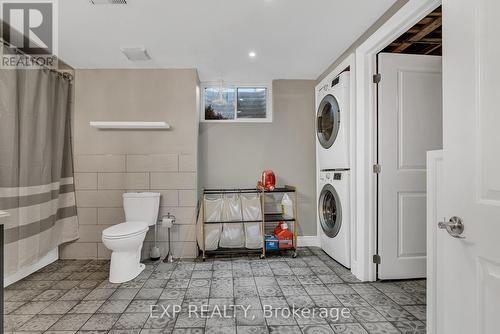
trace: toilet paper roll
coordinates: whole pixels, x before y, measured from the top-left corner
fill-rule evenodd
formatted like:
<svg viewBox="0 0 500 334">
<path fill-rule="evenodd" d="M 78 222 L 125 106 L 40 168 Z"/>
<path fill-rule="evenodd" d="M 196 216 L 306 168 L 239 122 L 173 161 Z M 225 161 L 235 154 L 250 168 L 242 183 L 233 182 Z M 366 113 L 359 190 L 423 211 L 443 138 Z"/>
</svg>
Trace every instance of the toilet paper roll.
<svg viewBox="0 0 500 334">
<path fill-rule="evenodd" d="M 162 220 L 162 225 L 167 227 L 170 228 L 173 226 L 174 220 L 175 219 L 171 218 L 164 217 Z"/>
</svg>

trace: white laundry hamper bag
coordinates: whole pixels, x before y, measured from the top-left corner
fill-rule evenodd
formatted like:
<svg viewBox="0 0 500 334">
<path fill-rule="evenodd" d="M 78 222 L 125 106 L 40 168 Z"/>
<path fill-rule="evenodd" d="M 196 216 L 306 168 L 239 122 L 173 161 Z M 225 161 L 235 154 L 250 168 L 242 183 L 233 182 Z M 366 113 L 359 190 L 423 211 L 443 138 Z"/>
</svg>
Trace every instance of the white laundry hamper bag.
<svg viewBox="0 0 500 334">
<path fill-rule="evenodd" d="M 206 223 L 207 222 L 216 222 L 221 221 L 222 208 L 223 204 L 223 198 L 219 195 L 215 196 L 205 195 L 204 204 L 201 208 L 199 218 L 198 236 L 197 237 L 199 247 L 203 250 L 203 245 L 201 244 L 203 237 L 203 225 L 205 226 L 204 234 L 205 238 L 205 250 L 208 251 L 216 250 L 218 247 L 222 229 L 222 224 L 203 224 L 203 213 L 204 213 Z"/>
<path fill-rule="evenodd" d="M 249 221 L 256 220 L 262 220 L 261 204 L 259 194 L 242 194 L 241 197 L 242 212 L 243 220 Z M 261 233 L 261 222 L 253 222 L 251 223 L 244 223 L 245 233 L 245 247 L 249 249 L 257 249 L 262 248 L 263 240 Z"/>
<path fill-rule="evenodd" d="M 223 225 L 222 232 L 220 237 L 219 246 L 223 248 L 240 248 L 244 247 L 245 241 L 245 235 L 242 223 L 224 223 Z M 223 198 L 221 221 L 241 221 L 242 219 L 241 203 L 239 194 L 225 194 Z"/>
</svg>

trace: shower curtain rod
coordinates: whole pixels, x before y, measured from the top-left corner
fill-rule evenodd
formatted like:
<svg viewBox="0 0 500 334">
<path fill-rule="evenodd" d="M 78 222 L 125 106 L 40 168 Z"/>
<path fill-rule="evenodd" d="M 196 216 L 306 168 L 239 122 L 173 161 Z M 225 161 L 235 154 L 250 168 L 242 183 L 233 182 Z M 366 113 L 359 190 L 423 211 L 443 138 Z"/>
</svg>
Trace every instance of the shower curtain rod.
<svg viewBox="0 0 500 334">
<path fill-rule="evenodd" d="M 71 83 L 73 80 L 73 75 L 70 73 L 54 69 L 42 64 L 42 65 L 39 66 L 43 68 L 55 73 L 70 81 Z M 27 54 L 15 46 L 6 41 L 2 38 L 0 38 L 0 40 L 4 46 L 5 46 L 11 49 L 15 50 L 15 52 L 28 57 L 32 57 L 32 55 Z"/>
</svg>

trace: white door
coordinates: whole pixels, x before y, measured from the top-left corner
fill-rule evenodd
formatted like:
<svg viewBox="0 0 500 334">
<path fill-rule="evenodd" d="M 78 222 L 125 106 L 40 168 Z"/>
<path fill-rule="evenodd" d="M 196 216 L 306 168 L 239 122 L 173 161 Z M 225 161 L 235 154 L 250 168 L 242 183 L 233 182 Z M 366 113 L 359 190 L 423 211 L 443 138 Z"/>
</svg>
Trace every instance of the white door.
<svg viewBox="0 0 500 334">
<path fill-rule="evenodd" d="M 460 217 L 464 226 L 463 239 L 454 238 L 445 231 L 437 229 L 437 252 L 442 254 L 442 260 L 436 269 L 437 288 L 436 319 L 439 331 L 435 334 L 466 334 L 500 333 L 499 315 L 500 311 L 500 106 L 499 102 L 500 94 L 500 0 L 443 0 L 443 39 L 443 115 L 444 133 L 443 152 L 444 202 L 442 211 L 448 220 L 453 216 Z"/>
<path fill-rule="evenodd" d="M 426 151 L 442 149 L 442 90 L 441 57 L 433 56 L 380 53 L 378 57 L 378 71 L 381 75 L 381 80 L 378 86 L 378 163 L 382 166 L 378 179 L 378 253 L 381 259 L 378 268 L 378 279 L 396 279 L 426 277 Z"/>
</svg>

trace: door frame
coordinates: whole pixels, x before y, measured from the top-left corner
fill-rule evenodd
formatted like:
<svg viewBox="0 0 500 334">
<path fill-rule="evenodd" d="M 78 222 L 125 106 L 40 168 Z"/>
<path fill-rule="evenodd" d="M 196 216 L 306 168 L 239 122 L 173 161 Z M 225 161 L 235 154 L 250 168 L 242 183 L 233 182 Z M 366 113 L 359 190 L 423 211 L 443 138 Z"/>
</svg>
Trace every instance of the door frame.
<svg viewBox="0 0 500 334">
<path fill-rule="evenodd" d="M 362 281 L 377 281 L 377 266 L 372 260 L 377 251 L 377 174 L 374 173 L 373 168 L 377 161 L 376 149 L 377 145 L 377 103 L 376 86 L 373 82 L 373 76 L 376 72 L 377 66 L 376 58 L 377 54 L 398 37 L 418 22 L 429 13 L 441 5 L 442 0 L 424 0 L 420 1 L 410 1 L 406 4 L 365 41 L 355 50 L 356 78 L 356 127 L 355 132 L 357 136 L 355 144 L 356 150 L 356 178 L 355 182 L 356 190 L 356 205 L 357 253 L 358 261 L 355 276 Z"/>
<path fill-rule="evenodd" d="M 426 329 L 428 334 L 435 334 L 440 333 L 439 318 L 437 313 L 438 307 L 438 300 L 442 299 L 440 291 L 437 290 L 437 280 L 440 278 L 436 276 L 438 262 L 437 253 L 438 241 L 437 226 L 436 221 L 441 218 L 439 208 L 442 198 L 440 198 L 442 188 L 443 150 L 427 151 L 427 220 L 426 224 L 427 248 L 427 283 L 426 287 L 427 291 L 426 306 Z"/>
</svg>

